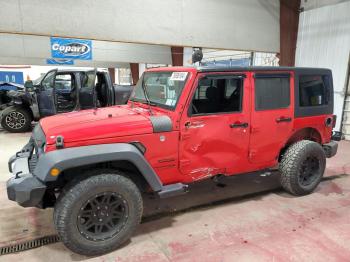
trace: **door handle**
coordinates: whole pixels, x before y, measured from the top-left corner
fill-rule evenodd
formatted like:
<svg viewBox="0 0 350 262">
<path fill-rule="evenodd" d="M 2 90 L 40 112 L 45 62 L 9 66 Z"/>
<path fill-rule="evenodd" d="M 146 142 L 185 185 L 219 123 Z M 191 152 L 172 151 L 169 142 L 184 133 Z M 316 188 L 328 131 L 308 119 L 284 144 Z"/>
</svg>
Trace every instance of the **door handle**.
<svg viewBox="0 0 350 262">
<path fill-rule="evenodd" d="M 236 122 L 237 123 L 230 124 L 230 128 L 247 128 L 248 127 L 248 123 L 244 123 Z"/>
<path fill-rule="evenodd" d="M 292 118 L 290 117 L 279 117 L 281 118 L 277 118 L 276 121 L 277 123 L 286 122 L 291 122 L 292 120 Z"/>
<path fill-rule="evenodd" d="M 194 121 L 192 122 L 188 121 L 185 123 L 185 127 L 188 128 L 192 127 L 195 128 L 200 128 L 204 126 L 204 122 L 202 121 Z"/>
</svg>

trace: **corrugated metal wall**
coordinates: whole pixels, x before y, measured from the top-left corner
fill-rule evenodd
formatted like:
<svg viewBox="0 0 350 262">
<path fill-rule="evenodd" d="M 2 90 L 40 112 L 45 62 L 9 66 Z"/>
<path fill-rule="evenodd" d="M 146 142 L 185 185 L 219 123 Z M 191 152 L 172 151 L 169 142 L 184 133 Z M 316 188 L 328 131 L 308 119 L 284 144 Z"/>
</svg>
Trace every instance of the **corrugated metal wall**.
<svg viewBox="0 0 350 262">
<path fill-rule="evenodd" d="M 340 129 L 344 98 L 346 87 L 347 75 L 350 51 L 350 2 L 345 2 L 334 5 L 330 5 L 315 9 L 302 12 L 300 16 L 296 55 L 296 66 L 324 67 L 332 69 L 334 82 L 335 94 L 335 106 L 334 111 L 337 115 L 338 119 L 336 129 Z"/>
<path fill-rule="evenodd" d="M 345 100 L 343 116 L 342 125 L 342 133 L 343 133 L 346 140 L 350 140 L 350 76 L 349 74 L 348 85 Z"/>
</svg>

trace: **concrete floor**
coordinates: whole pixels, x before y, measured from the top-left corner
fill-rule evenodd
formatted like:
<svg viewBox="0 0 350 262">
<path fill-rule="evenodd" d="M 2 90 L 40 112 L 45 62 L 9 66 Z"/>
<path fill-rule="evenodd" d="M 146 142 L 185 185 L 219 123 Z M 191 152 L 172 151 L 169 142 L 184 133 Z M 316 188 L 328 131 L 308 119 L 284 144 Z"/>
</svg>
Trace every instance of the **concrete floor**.
<svg viewBox="0 0 350 262">
<path fill-rule="evenodd" d="M 341 142 L 337 156 L 328 160 L 325 178 L 313 194 L 302 197 L 293 197 L 283 192 L 278 186 L 278 174 L 248 175 L 224 178 L 219 186 L 210 180 L 191 185 L 191 192 L 186 195 L 161 201 L 155 196 L 147 195 L 144 200 L 146 217 L 130 241 L 118 250 L 104 256 L 89 258 L 72 253 L 59 243 L 15 254 L 0 256 L 0 261 L 81 261 L 85 260 L 96 261 L 350 261 L 350 142 Z M 33 208 L 23 209 L 13 202 L 7 200 L 4 180 L 8 179 L 7 158 L 22 147 L 27 141 L 30 134 L 10 134 L 0 130 L 0 246 L 27 240 L 55 233 L 52 223 L 52 210 L 41 210 Z"/>
</svg>

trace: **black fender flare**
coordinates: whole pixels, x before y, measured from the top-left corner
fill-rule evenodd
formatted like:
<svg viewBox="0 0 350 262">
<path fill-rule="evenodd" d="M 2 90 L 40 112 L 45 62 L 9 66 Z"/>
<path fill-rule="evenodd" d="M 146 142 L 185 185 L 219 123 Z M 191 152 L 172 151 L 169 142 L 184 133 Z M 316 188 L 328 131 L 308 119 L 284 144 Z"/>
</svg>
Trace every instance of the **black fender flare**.
<svg viewBox="0 0 350 262">
<path fill-rule="evenodd" d="M 3 109 L 0 113 L 0 122 L 4 116 L 8 113 L 8 111 L 14 108 L 19 108 L 28 112 L 28 113 L 32 119 L 33 120 L 34 120 L 33 116 L 33 112 L 32 112 L 31 108 L 30 108 L 26 106 L 22 103 L 23 104 L 12 104 Z"/>
<path fill-rule="evenodd" d="M 76 147 L 57 150 L 40 155 L 39 159 L 33 172 L 37 178 L 44 182 L 52 182 L 57 180 L 57 176 L 51 176 L 49 171 L 53 168 L 56 168 L 62 171 L 72 168 L 92 164 L 121 160 L 128 161 L 135 165 L 155 192 L 161 191 L 163 187 L 162 183 L 156 173 L 140 151 L 132 144 L 124 143 L 114 143 L 112 144 L 106 144 L 87 146 Z"/>
</svg>

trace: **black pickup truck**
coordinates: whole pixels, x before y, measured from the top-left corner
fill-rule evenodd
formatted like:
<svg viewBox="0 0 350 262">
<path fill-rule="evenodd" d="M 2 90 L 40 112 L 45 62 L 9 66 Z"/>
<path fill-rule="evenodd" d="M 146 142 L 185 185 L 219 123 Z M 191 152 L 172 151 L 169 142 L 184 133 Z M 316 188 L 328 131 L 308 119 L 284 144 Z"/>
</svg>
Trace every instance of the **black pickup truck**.
<svg viewBox="0 0 350 262">
<path fill-rule="evenodd" d="M 125 86 L 113 84 L 107 71 L 97 70 L 80 70 L 54 69 L 34 81 L 25 81 L 24 89 L 12 90 L 7 92 L 9 102 L 6 107 L 1 113 L 0 118 L 1 124 L 4 129 L 10 132 L 24 132 L 30 130 L 32 121 L 37 121 L 41 118 L 61 113 L 98 107 L 104 107 L 119 104 L 125 104 L 128 100 L 132 90 L 132 86 Z"/>
</svg>

